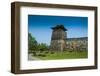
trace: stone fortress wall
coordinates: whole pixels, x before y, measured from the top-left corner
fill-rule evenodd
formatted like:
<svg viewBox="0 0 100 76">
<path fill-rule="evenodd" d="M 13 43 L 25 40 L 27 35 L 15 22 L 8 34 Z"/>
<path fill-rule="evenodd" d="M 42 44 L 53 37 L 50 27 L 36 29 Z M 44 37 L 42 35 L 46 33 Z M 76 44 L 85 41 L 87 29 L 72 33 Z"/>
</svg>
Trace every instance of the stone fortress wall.
<svg viewBox="0 0 100 76">
<path fill-rule="evenodd" d="M 77 50 L 78 51 L 89 50 L 87 49 L 88 47 L 88 37 L 72 38 L 67 38 L 67 32 L 65 31 L 69 31 L 62 25 L 55 25 L 57 26 L 50 28 L 53 30 L 52 33 L 50 46 L 50 50 L 59 51 L 67 51 L 65 50 L 73 51 Z"/>
<path fill-rule="evenodd" d="M 66 49 L 72 50 L 76 50 L 79 51 L 77 50 L 82 51 L 88 50 L 88 37 L 81 37 L 77 38 L 67 38 L 66 41 Z"/>
</svg>

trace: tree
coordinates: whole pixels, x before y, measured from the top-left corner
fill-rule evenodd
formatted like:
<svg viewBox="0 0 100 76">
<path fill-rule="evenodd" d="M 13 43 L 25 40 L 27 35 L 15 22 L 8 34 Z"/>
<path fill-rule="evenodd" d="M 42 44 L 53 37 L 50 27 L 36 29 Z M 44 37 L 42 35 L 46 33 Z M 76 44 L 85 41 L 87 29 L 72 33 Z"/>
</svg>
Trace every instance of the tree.
<svg viewBox="0 0 100 76">
<path fill-rule="evenodd" d="M 48 45 L 44 43 L 42 43 L 38 45 L 39 50 L 42 51 L 47 51 L 48 49 Z"/>
<path fill-rule="evenodd" d="M 31 52 L 33 50 L 37 50 L 37 46 L 38 44 L 35 38 L 35 37 L 32 36 L 31 33 L 28 33 L 28 47 L 30 48 L 27 48 L 31 51 L 28 52 Z"/>
<path fill-rule="evenodd" d="M 47 51 L 48 49 L 48 45 L 44 43 L 39 44 L 36 40 L 35 37 L 32 36 L 31 33 L 28 33 L 28 47 L 29 53 L 34 52 L 43 51 Z"/>
</svg>

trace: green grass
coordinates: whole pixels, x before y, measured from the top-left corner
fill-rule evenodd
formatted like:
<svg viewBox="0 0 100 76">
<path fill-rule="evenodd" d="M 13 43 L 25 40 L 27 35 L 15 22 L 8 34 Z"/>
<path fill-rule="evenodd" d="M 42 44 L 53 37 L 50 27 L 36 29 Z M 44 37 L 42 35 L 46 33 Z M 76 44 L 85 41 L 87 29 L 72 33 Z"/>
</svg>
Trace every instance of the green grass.
<svg viewBox="0 0 100 76">
<path fill-rule="evenodd" d="M 88 55 L 87 51 L 78 52 L 74 51 L 72 52 L 66 51 L 64 52 L 54 52 L 52 55 L 50 52 L 45 54 L 46 56 L 45 57 L 39 56 L 35 56 L 38 58 L 42 60 L 49 60 L 62 59 L 73 59 L 86 58 L 88 57 Z"/>
</svg>

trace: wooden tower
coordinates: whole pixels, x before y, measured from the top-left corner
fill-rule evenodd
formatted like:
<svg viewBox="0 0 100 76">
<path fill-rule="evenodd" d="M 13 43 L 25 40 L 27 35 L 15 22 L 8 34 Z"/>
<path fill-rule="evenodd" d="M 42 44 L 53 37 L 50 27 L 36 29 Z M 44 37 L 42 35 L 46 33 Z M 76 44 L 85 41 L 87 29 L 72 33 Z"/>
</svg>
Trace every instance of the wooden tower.
<svg viewBox="0 0 100 76">
<path fill-rule="evenodd" d="M 53 29 L 52 34 L 50 48 L 50 50 L 55 51 L 62 51 L 66 48 L 66 44 L 67 32 L 66 34 L 67 29 L 62 25 L 57 25 L 54 27 L 52 27 L 52 31 Z"/>
</svg>

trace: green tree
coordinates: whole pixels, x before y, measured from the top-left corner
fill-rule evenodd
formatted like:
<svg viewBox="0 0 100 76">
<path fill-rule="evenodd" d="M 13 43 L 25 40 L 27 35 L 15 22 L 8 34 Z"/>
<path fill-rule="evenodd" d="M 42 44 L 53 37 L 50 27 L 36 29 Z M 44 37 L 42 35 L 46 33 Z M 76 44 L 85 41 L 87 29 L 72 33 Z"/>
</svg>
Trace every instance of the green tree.
<svg viewBox="0 0 100 76">
<path fill-rule="evenodd" d="M 28 48 L 30 53 L 33 49 L 33 51 L 37 50 L 37 44 L 38 44 L 35 38 L 35 37 L 32 36 L 31 33 L 28 33 Z"/>
<path fill-rule="evenodd" d="M 42 51 L 46 51 L 49 50 L 48 47 L 48 45 L 44 43 L 39 44 L 36 40 L 35 37 L 32 36 L 31 33 L 28 33 L 28 47 L 29 53 L 34 52 Z"/>
<path fill-rule="evenodd" d="M 38 49 L 41 51 L 47 51 L 48 49 L 48 45 L 44 43 L 42 43 L 38 45 Z"/>
</svg>

